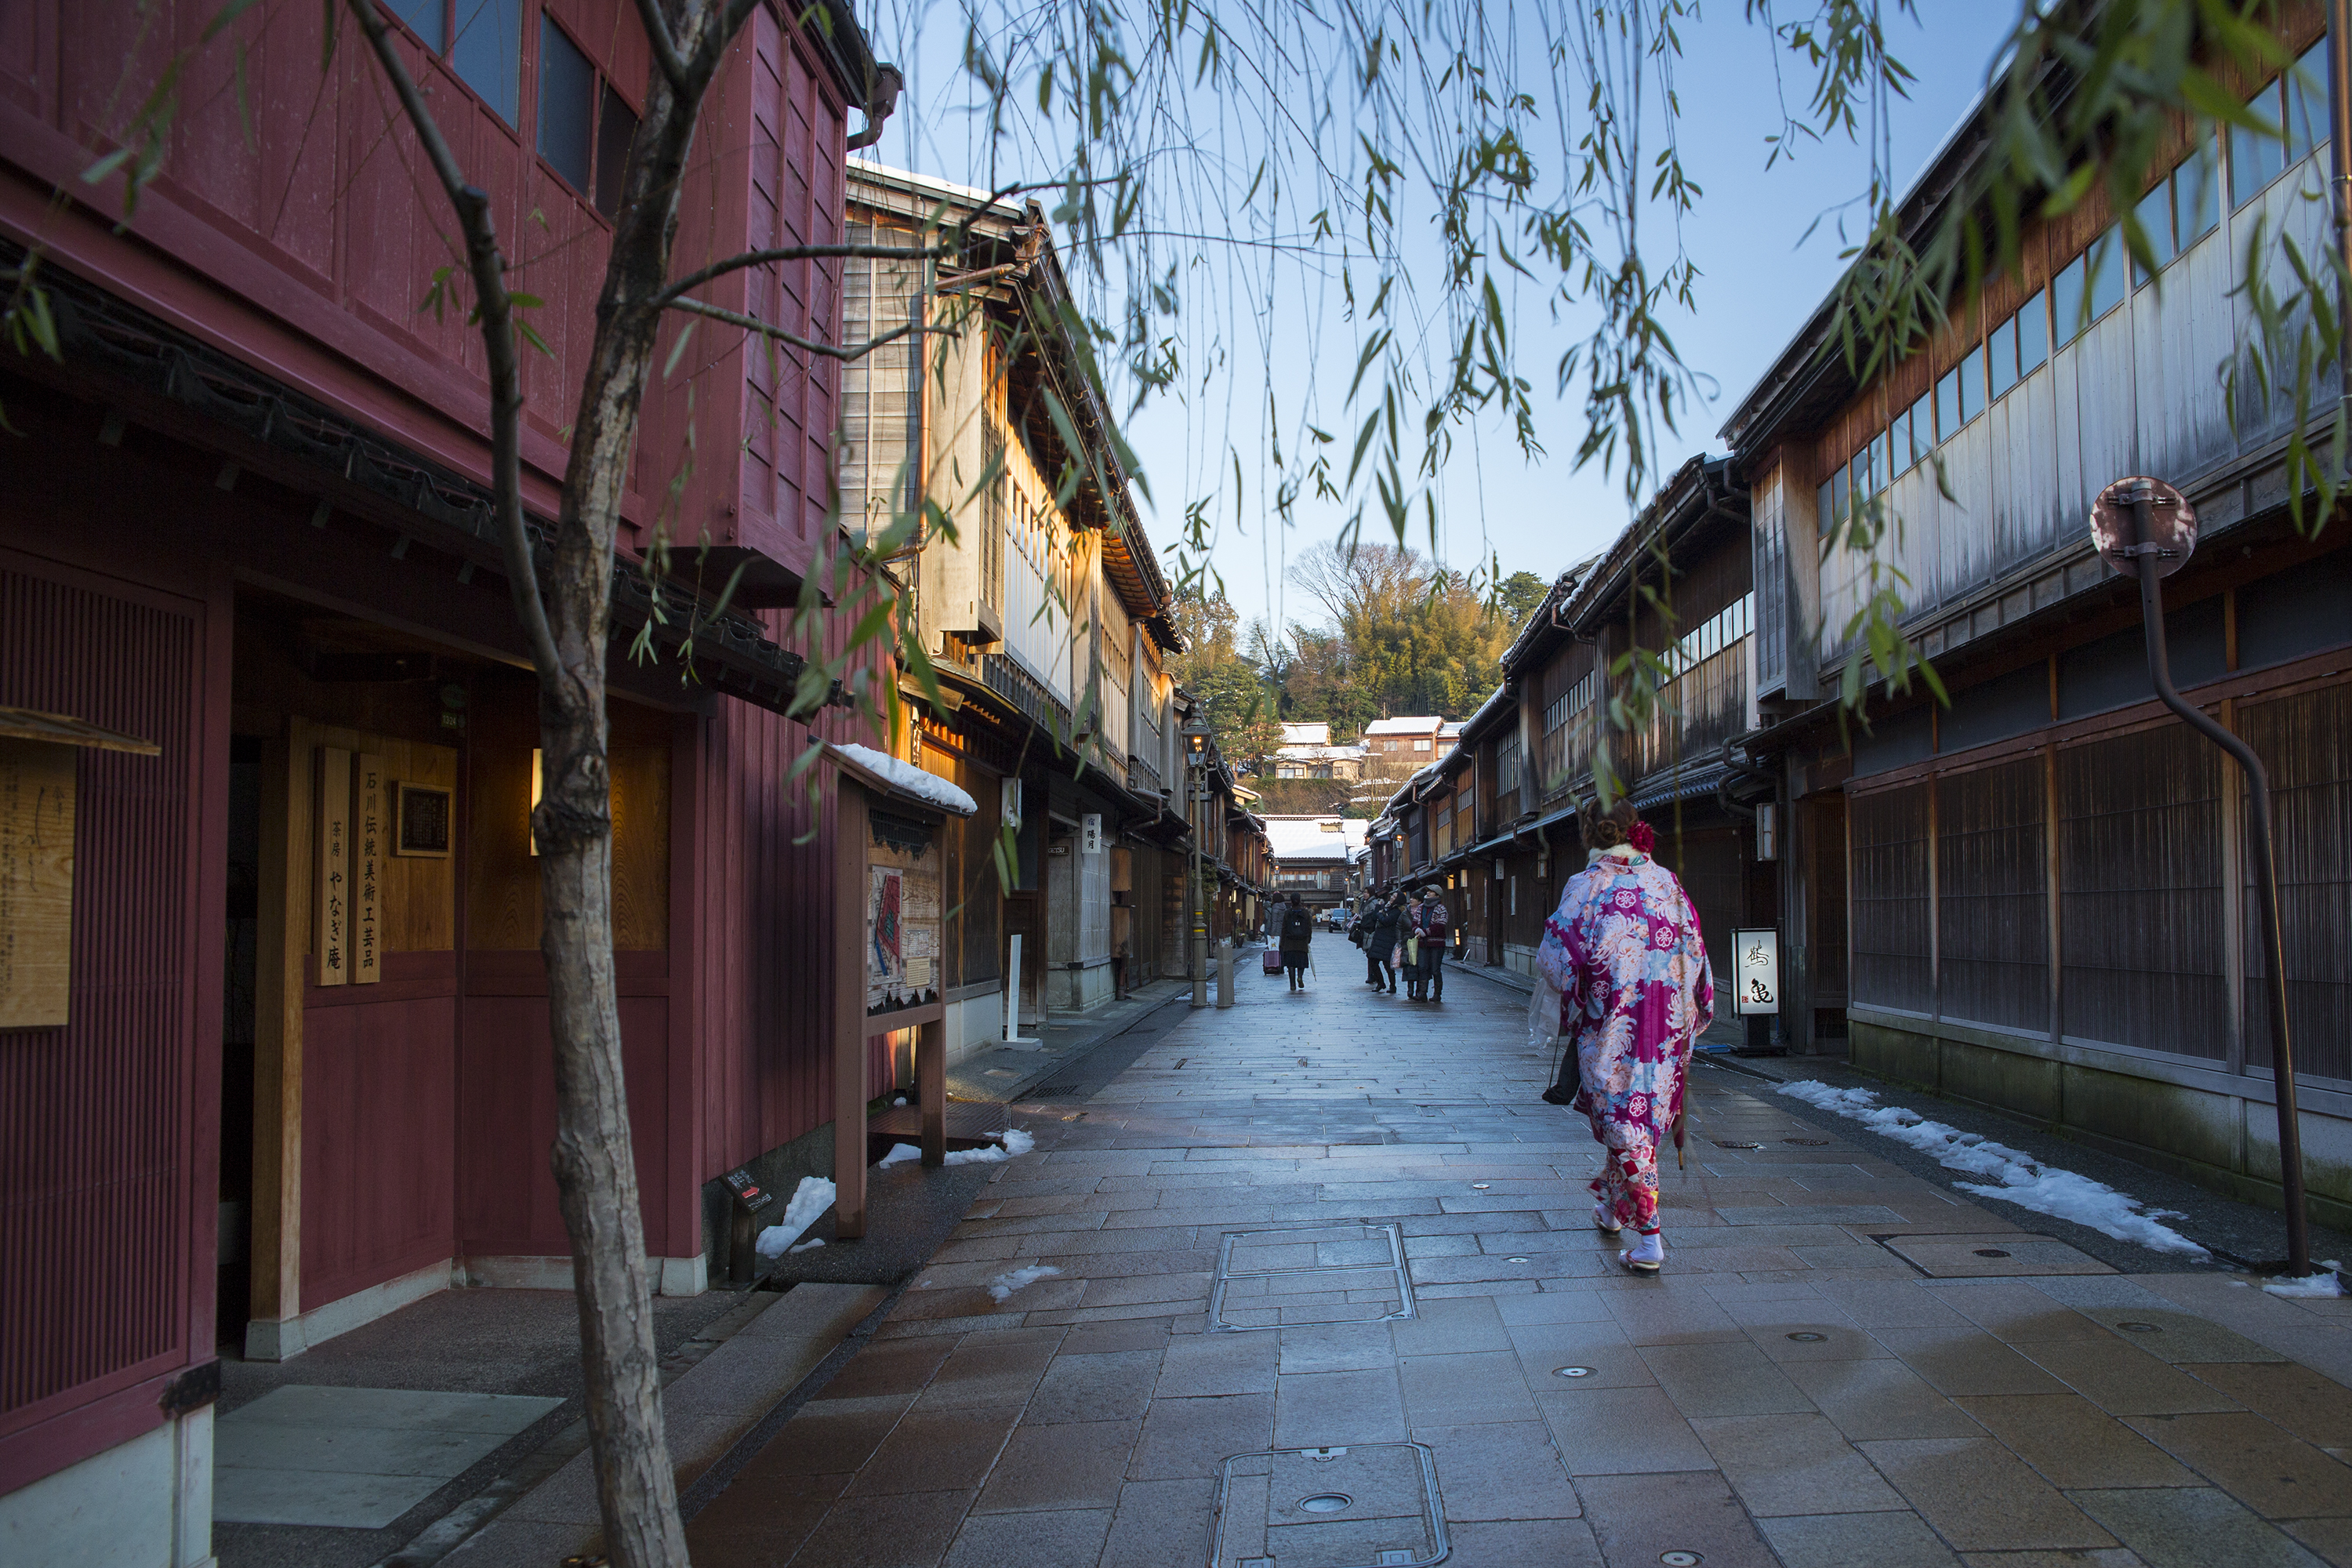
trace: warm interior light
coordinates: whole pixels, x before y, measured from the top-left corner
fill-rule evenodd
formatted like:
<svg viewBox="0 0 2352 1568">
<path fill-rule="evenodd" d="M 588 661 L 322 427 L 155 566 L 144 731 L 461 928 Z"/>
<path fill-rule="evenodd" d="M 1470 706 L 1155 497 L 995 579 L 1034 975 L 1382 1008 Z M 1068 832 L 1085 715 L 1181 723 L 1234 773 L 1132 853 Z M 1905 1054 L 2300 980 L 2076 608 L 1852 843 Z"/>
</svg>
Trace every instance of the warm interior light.
<svg viewBox="0 0 2352 1568">
<path fill-rule="evenodd" d="M 541 798 L 541 749 L 534 748 L 531 753 L 530 805 L 533 815 Z M 531 856 L 536 857 L 539 853 L 532 816 L 527 816 L 526 828 Z"/>
</svg>

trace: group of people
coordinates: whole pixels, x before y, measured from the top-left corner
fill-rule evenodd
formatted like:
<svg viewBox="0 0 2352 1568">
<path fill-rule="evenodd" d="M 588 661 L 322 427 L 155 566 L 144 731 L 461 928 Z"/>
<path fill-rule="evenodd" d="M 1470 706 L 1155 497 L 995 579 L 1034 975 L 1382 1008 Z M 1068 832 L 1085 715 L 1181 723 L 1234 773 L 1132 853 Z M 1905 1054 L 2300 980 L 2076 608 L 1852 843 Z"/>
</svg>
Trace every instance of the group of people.
<svg viewBox="0 0 2352 1568">
<path fill-rule="evenodd" d="M 1408 1000 L 1442 1001 L 1445 950 L 1452 934 L 1449 912 L 1438 887 L 1432 885 L 1409 891 L 1399 888 L 1385 898 L 1367 901 L 1349 929 L 1350 940 L 1361 946 L 1367 958 L 1366 985 L 1394 994 L 1400 975 L 1406 981 Z"/>
</svg>

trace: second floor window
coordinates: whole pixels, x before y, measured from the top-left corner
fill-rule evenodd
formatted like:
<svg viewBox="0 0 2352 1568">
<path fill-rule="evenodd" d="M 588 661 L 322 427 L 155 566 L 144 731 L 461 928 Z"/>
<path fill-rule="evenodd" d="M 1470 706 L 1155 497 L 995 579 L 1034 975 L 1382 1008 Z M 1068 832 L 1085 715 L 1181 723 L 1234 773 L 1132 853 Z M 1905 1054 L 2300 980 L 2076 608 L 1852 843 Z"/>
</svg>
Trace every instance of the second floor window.
<svg viewBox="0 0 2352 1568">
<path fill-rule="evenodd" d="M 639 120 L 584 54 L 549 16 L 542 17 L 539 79 L 538 152 L 551 169 L 609 220 L 617 219 L 628 153 Z"/>
<path fill-rule="evenodd" d="M 511 128 L 519 122 L 522 0 L 386 0 L 385 9 L 409 27 L 433 53 L 446 57 L 455 73 Z"/>
</svg>

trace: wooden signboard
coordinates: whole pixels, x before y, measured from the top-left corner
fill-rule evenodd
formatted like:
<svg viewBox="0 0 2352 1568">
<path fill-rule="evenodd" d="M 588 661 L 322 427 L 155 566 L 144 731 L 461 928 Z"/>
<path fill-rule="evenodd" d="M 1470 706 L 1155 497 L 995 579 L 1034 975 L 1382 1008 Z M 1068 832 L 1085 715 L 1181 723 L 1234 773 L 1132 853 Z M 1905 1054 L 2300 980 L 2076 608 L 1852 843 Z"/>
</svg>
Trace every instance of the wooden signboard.
<svg viewBox="0 0 2352 1568">
<path fill-rule="evenodd" d="M 68 1024 L 71 921 L 79 752 L 84 748 L 154 758 L 162 750 L 156 743 L 64 715 L 0 705 L 0 1029 L 58 1028 Z"/>
<path fill-rule="evenodd" d="M 352 824 L 352 928 L 351 977 L 353 984 L 371 984 L 381 980 L 381 901 L 383 863 L 387 847 L 385 809 L 388 798 L 382 756 L 362 752 L 355 757 Z"/>
<path fill-rule="evenodd" d="M 352 753 L 344 748 L 320 747 L 318 805 L 314 820 L 316 930 L 313 949 L 317 968 L 316 984 L 322 987 L 345 984 L 351 977 L 352 928 L 351 824 Z"/>
<path fill-rule="evenodd" d="M 69 744 L 0 737 L 0 1029 L 61 1027 L 68 1024 L 77 751 Z"/>
</svg>

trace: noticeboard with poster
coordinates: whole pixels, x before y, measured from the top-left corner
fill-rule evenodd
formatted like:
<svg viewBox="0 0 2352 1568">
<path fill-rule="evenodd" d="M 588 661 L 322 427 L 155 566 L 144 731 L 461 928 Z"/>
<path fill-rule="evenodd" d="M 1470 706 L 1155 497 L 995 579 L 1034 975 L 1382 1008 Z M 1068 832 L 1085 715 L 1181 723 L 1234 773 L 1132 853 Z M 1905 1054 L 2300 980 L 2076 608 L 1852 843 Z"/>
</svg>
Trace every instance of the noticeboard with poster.
<svg viewBox="0 0 2352 1568">
<path fill-rule="evenodd" d="M 866 933 L 866 1011 L 870 1016 L 916 1005 L 939 999 L 941 914 L 940 851 L 929 843 L 884 842 L 880 834 L 868 849 Z"/>
</svg>

